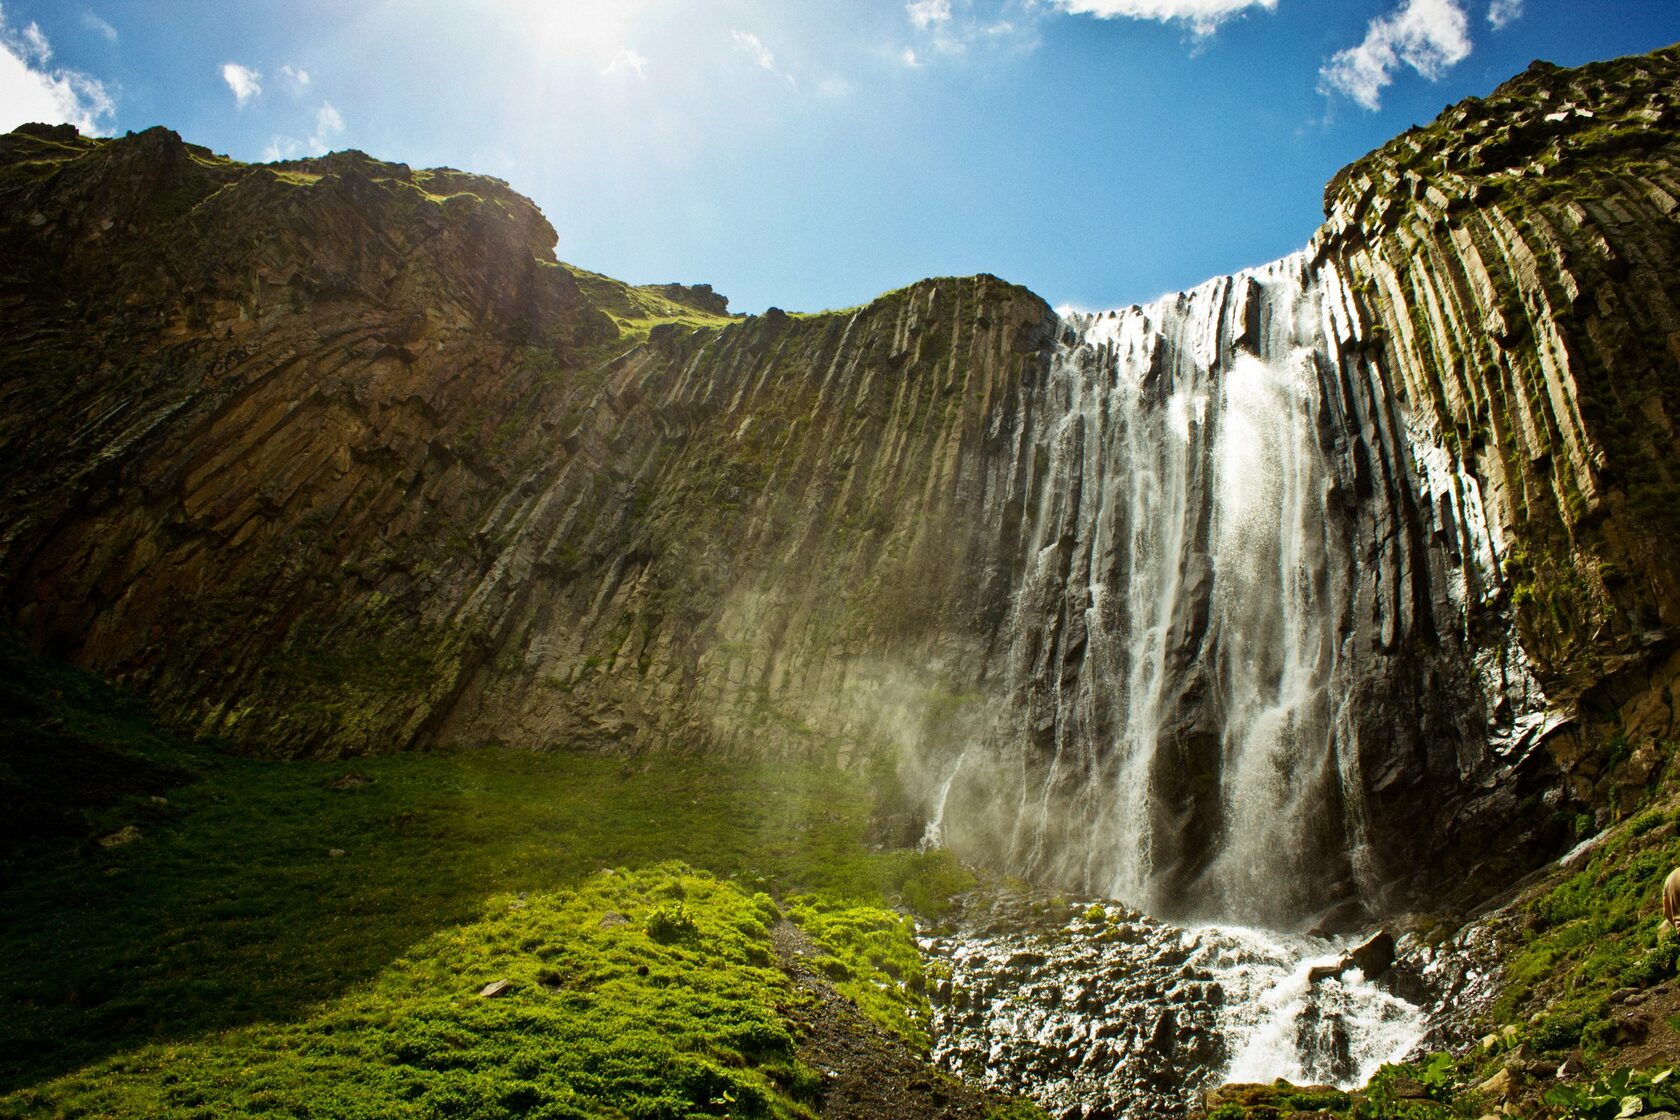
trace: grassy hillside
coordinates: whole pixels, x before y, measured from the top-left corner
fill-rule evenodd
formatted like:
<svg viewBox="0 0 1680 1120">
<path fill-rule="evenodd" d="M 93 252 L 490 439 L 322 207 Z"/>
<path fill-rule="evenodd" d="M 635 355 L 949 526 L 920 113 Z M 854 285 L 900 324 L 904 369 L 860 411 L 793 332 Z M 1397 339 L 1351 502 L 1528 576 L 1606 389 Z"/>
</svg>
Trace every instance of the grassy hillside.
<svg viewBox="0 0 1680 1120">
<path fill-rule="evenodd" d="M 0 792 L 12 806 L 0 888 L 0 1008 L 0 1116 L 808 1116 L 822 1096 L 821 1060 L 796 1025 L 807 990 L 794 983 L 772 932 L 791 919 L 801 928 L 812 966 L 904 1050 L 920 1052 L 928 1013 L 910 919 L 889 907 L 903 897 L 933 909 L 968 877 L 942 855 L 870 851 L 864 837 L 870 803 L 857 777 L 827 770 L 490 750 L 325 763 L 266 762 L 184 743 L 157 731 L 127 698 L 74 671 L 39 662 L 8 643 L 0 653 L 6 715 L 0 718 Z M 482 996 L 485 985 L 506 980 L 505 994 Z M 990 1101 L 973 1114 L 1021 1106 Z"/>
</svg>

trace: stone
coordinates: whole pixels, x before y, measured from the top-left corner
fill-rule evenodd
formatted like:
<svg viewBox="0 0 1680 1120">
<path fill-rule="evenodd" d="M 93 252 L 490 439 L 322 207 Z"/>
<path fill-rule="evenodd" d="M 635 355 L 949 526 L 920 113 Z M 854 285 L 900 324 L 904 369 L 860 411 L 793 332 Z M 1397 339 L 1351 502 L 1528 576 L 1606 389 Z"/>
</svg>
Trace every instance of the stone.
<svg viewBox="0 0 1680 1120">
<path fill-rule="evenodd" d="M 1613 1014 L 1611 1036 L 1616 1045 L 1630 1045 L 1640 1043 L 1647 1037 L 1650 1027 L 1650 1020 L 1642 1014 L 1626 1011 Z"/>
<path fill-rule="evenodd" d="M 1508 1068 L 1504 1068 L 1476 1086 L 1476 1092 L 1493 1100 L 1506 1100 L 1514 1096 L 1521 1086 L 1521 1075 Z"/>
<path fill-rule="evenodd" d="M 101 847 L 109 849 L 124 846 L 142 839 L 142 834 L 138 827 L 131 824 L 116 831 L 98 838 L 97 842 Z"/>
<path fill-rule="evenodd" d="M 1398 1099 L 1409 1100 L 1424 1100 L 1429 1098 L 1428 1088 L 1422 1083 L 1414 1079 L 1405 1077 L 1396 1077 L 1390 1082 L 1394 1096 Z"/>
<path fill-rule="evenodd" d="M 327 852 L 328 858 L 336 859 L 345 857 L 348 854 L 346 850 L 338 848 L 330 848 Z"/>
<path fill-rule="evenodd" d="M 498 998 L 509 994 L 514 988 L 513 982 L 507 979 L 499 979 L 485 985 L 477 994 L 483 998 Z"/>
<path fill-rule="evenodd" d="M 1393 964 L 1395 957 L 1395 939 L 1386 931 L 1380 931 L 1352 950 L 1346 957 L 1346 963 L 1359 969 L 1367 979 L 1375 979 L 1386 973 Z"/>
<path fill-rule="evenodd" d="M 1395 940 L 1387 931 L 1380 931 L 1352 949 L 1335 964 L 1315 966 L 1308 971 L 1308 983 L 1314 984 L 1358 968 L 1367 979 L 1374 979 L 1383 975 L 1392 967 L 1395 955 Z"/>
</svg>

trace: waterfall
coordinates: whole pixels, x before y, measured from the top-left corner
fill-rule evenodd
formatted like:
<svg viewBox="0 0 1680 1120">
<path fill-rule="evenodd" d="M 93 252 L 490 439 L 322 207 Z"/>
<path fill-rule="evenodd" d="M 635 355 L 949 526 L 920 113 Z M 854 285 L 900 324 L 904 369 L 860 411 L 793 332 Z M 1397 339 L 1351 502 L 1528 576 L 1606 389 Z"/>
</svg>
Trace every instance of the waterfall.
<svg viewBox="0 0 1680 1120">
<path fill-rule="evenodd" d="M 1301 254 L 1136 308 L 1062 317 L 1054 356 L 1025 387 L 1012 470 L 996 498 L 1013 551 L 1008 621 L 988 663 L 989 729 L 928 766 L 929 840 L 1043 886 L 1099 897 L 1100 904 L 1044 926 L 1065 902 L 1001 902 L 925 947 L 948 958 L 951 979 L 936 1012 L 936 1056 L 948 1068 L 1029 1093 L 1060 1110 L 1092 1108 L 1141 1120 L 1182 1109 L 1197 1089 L 1229 1079 L 1320 1081 L 1352 1087 L 1414 1046 L 1424 1031 L 1422 1011 L 1356 971 L 1313 979 L 1351 945 L 1343 936 L 1394 905 L 1386 885 L 1415 871 L 1432 775 L 1458 781 L 1510 772 L 1538 742 L 1545 715 L 1514 640 L 1489 640 L 1500 620 L 1498 545 L 1473 474 L 1419 409 L 1387 382 L 1345 284 L 1332 267 Z"/>
<path fill-rule="evenodd" d="M 1336 364 L 1316 281 L 1303 254 L 1142 307 L 1065 319 L 1019 476 L 1024 517 L 1018 586 L 1001 677 L 1009 683 L 991 736 L 952 762 L 941 779 L 931 834 L 1039 878 L 1118 898 L 1152 913 L 1277 925 L 1301 921 L 1348 891 L 1359 851 L 1357 792 L 1342 781 L 1355 745 L 1337 708 L 1349 590 L 1355 568 L 1321 433 L 1321 381 Z"/>
</svg>

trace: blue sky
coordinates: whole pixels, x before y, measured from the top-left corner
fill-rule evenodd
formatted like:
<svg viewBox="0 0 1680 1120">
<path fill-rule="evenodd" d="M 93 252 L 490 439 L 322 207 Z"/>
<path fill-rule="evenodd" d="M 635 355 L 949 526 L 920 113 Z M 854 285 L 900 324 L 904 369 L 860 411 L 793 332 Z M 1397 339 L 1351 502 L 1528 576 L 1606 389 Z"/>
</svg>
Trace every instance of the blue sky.
<svg viewBox="0 0 1680 1120">
<path fill-rule="evenodd" d="M 1465 95 L 1485 93 L 1538 56 L 1567 66 L 1680 41 L 1680 2 L 1665 0 L 609 0 L 0 0 L 0 128 L 51 115 L 107 134 L 162 124 L 218 151 L 249 161 L 349 147 L 417 166 L 449 165 L 499 176 L 535 200 L 560 232 L 560 258 L 634 282 L 710 281 L 740 310 L 845 307 L 924 276 L 994 272 L 1058 303 L 1093 309 L 1138 301 L 1282 255 L 1304 244 L 1320 220 L 1322 186 L 1339 167 Z"/>
</svg>

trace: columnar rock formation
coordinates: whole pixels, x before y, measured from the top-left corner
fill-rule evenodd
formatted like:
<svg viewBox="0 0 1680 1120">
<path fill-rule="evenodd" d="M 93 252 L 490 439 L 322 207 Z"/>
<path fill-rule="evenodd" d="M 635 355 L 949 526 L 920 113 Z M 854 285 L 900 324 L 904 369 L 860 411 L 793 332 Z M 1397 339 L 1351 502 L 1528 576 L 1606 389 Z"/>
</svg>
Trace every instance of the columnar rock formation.
<svg viewBox="0 0 1680 1120">
<path fill-rule="evenodd" d="M 1460 883 L 1568 839 L 1570 819 L 1635 779 L 1644 742 L 1673 733 L 1675 392 L 1680 385 L 1678 52 L 1562 72 L 1541 66 L 1352 165 L 1327 192 L 1328 225 L 1282 273 L 1217 281 L 1216 338 L 1204 354 L 1151 326 L 1104 342 L 1100 324 L 1061 322 L 1037 296 L 991 277 L 929 280 L 844 312 L 735 318 L 705 285 L 631 287 L 556 262 L 548 222 L 503 183 L 448 170 L 418 171 L 351 153 L 253 168 L 226 160 L 160 129 L 105 142 L 35 125 L 0 139 L 0 426 L 0 608 L 36 645 L 133 683 L 176 725 L 262 750 L 321 755 L 461 743 L 798 754 L 898 772 L 897 835 L 915 838 L 967 747 L 1013 753 L 1030 789 L 1054 791 L 1067 759 L 1110 774 L 1123 719 L 1098 709 L 1102 629 L 1132 624 L 1086 600 L 1124 574 L 1108 527 L 1046 521 L 1085 506 L 1059 440 L 1112 438 L 1116 417 L 1094 413 L 1068 438 L 1070 368 L 1104 377 L 1181 360 L 1222 393 L 1239 354 L 1263 356 L 1260 319 L 1280 314 L 1282 274 L 1321 335 L 1278 346 L 1311 351 L 1306 437 L 1327 542 L 1308 590 L 1335 606 L 1323 639 L 1339 668 L 1314 686 L 1337 747 L 1315 746 L 1314 846 L 1342 850 L 1334 881 L 1300 895 L 1279 921 L 1336 903 L 1400 906 L 1431 893 L 1420 873 L 1452 860 Z M 1200 652 L 1231 647 L 1210 618 L 1209 518 L 1191 518 L 1165 658 L 1173 679 L 1149 793 L 1160 905 L 1201 906 L 1233 818 L 1215 771 L 1228 762 L 1230 698 Z M 1115 874 L 1036 854 L 1032 838 L 997 845 L 996 858 L 1107 887 Z M 1578 728 L 1618 723 L 1631 749 L 1607 759 Z"/>
<path fill-rule="evenodd" d="M 1467 537 L 1465 494 L 1451 473 L 1476 480 L 1500 566 L 1487 609 L 1468 612 L 1465 633 L 1485 647 L 1489 626 L 1509 611 L 1554 715 L 1530 737 L 1562 771 L 1562 785 L 1493 808 L 1501 815 L 1555 816 L 1560 807 L 1635 803 L 1658 760 L 1657 744 L 1676 735 L 1677 611 L 1676 409 L 1680 407 L 1680 147 L 1679 51 L 1672 49 L 1565 72 L 1538 61 L 1485 100 L 1469 99 L 1341 172 L 1326 191 L 1327 224 L 1314 239 L 1314 252 L 1346 276 L 1374 372 L 1417 429 L 1442 444 L 1453 473 L 1426 462 L 1418 473 L 1424 532 L 1456 551 Z M 1509 772 L 1496 765 L 1481 784 L 1502 785 Z M 1421 806 L 1437 794 L 1415 786 L 1409 798 Z M 1544 734 L 1567 718 L 1578 725 Z M 1471 841 L 1480 821 L 1458 833 Z"/>
</svg>

